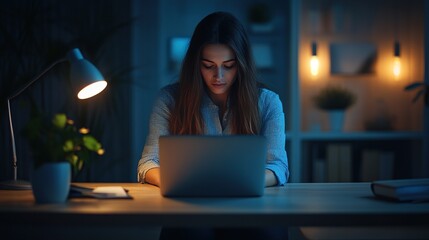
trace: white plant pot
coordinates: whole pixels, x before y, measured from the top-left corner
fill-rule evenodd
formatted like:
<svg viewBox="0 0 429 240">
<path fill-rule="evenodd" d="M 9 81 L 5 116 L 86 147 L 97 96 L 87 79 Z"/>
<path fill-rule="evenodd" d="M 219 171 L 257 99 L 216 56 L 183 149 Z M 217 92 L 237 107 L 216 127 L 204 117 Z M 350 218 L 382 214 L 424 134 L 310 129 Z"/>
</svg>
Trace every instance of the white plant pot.
<svg viewBox="0 0 429 240">
<path fill-rule="evenodd" d="M 32 188 L 33 194 L 37 203 L 63 203 L 67 200 L 69 192 L 71 180 L 71 165 L 67 162 L 59 162 L 57 163 L 46 163 L 39 167 L 34 170 L 31 183 L 32 183 Z"/>
<path fill-rule="evenodd" d="M 344 119 L 345 111 L 343 110 L 332 110 L 327 113 L 329 113 L 330 127 L 331 131 L 337 132 L 341 132 L 343 129 L 344 123 Z"/>
</svg>

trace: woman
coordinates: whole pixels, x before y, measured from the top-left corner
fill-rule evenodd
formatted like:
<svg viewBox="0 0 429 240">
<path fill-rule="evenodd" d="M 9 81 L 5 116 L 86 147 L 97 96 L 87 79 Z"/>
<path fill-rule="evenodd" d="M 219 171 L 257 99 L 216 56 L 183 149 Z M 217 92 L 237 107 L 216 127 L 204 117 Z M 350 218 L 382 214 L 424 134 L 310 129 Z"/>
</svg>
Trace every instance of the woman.
<svg viewBox="0 0 429 240">
<path fill-rule="evenodd" d="M 151 113 L 149 133 L 138 167 L 138 181 L 160 186 L 159 162 L 158 153 L 158 137 L 164 135 L 214 135 L 245 134 L 262 135 L 266 137 L 268 142 L 267 162 L 265 173 L 265 187 L 286 184 L 289 174 L 287 158 L 285 147 L 285 137 L 284 116 L 281 102 L 277 94 L 267 89 L 258 87 L 256 79 L 256 72 L 247 35 L 243 26 L 235 17 L 228 13 L 222 12 L 216 12 L 207 16 L 199 23 L 195 29 L 183 62 L 178 83 L 167 86 L 162 89 Z"/>
<path fill-rule="evenodd" d="M 151 114 L 149 134 L 138 167 L 138 181 L 160 186 L 160 178 L 158 148 L 158 140 L 161 135 L 213 135 L 246 134 L 261 135 L 265 136 L 268 142 L 267 161 L 265 173 L 265 186 L 282 185 L 286 183 L 289 175 L 287 159 L 285 148 L 285 137 L 284 116 L 281 103 L 277 94 L 266 89 L 257 87 L 256 72 L 247 35 L 244 28 L 238 20 L 230 14 L 222 12 L 216 12 L 205 17 L 197 26 L 194 32 L 184 59 L 178 83 L 167 86 L 162 89 Z M 287 228 L 268 228 L 260 229 L 256 228 L 236 229 L 204 229 L 162 228 L 160 239 L 287 239 Z"/>
</svg>

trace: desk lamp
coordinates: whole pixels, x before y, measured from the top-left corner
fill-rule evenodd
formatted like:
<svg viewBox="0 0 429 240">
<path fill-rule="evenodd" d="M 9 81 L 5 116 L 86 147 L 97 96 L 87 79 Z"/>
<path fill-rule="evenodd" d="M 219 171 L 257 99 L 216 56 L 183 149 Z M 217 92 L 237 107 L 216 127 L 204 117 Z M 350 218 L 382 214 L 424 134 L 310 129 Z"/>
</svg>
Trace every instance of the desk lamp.
<svg viewBox="0 0 429 240">
<path fill-rule="evenodd" d="M 39 79 L 55 66 L 60 63 L 68 61 L 71 64 L 70 73 L 72 84 L 77 92 L 77 97 L 80 99 L 86 99 L 96 95 L 105 89 L 107 84 L 102 75 L 94 65 L 85 59 L 83 57 L 79 49 L 75 48 L 68 53 L 65 58 L 60 59 L 53 63 L 21 89 L 7 99 L 8 112 L 13 154 L 13 164 L 14 178 L 11 180 L 0 182 L 0 189 L 22 190 L 31 189 L 31 184 L 25 181 L 19 180 L 17 178 L 17 159 L 15 141 L 11 113 L 10 100 L 11 100 L 19 95 L 32 84 Z"/>
</svg>

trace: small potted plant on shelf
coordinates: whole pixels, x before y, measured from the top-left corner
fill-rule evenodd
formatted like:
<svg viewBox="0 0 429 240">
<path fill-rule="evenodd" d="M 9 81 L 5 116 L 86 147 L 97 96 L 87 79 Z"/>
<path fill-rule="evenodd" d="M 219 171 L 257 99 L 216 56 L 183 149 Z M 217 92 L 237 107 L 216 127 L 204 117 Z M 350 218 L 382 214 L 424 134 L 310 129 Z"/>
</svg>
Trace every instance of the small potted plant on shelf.
<svg viewBox="0 0 429 240">
<path fill-rule="evenodd" d="M 100 142 L 95 138 L 89 134 L 89 130 L 85 128 L 78 129 L 74 124 L 73 120 L 67 118 L 65 114 L 61 113 L 54 115 L 51 121 L 40 115 L 36 115 L 31 118 L 24 131 L 30 146 L 34 161 L 34 169 L 31 182 L 34 196 L 37 203 L 47 203 L 64 202 L 68 196 L 72 173 L 74 175 L 81 171 L 84 165 L 89 161 L 91 152 L 97 153 L 99 155 L 105 154 Z"/>
<path fill-rule="evenodd" d="M 270 9 L 268 5 L 265 3 L 255 3 L 248 8 L 248 20 L 250 25 L 250 29 L 254 32 L 269 32 L 273 30 L 272 14 Z"/>
<path fill-rule="evenodd" d="M 348 89 L 338 86 L 329 85 L 321 90 L 318 95 L 313 98 L 316 107 L 329 113 L 330 123 L 331 130 L 336 131 L 341 131 L 343 126 L 344 120 L 344 114 L 346 109 L 353 105 L 356 101 L 356 95 Z"/>
</svg>

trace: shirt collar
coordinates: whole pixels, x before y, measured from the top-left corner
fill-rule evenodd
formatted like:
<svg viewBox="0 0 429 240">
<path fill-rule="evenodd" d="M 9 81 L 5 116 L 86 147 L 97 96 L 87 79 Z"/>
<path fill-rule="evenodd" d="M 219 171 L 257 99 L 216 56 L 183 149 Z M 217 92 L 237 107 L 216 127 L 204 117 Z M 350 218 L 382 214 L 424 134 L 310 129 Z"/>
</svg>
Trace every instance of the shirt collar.
<svg viewBox="0 0 429 240">
<path fill-rule="evenodd" d="M 213 107 L 217 109 L 218 109 L 218 106 L 215 104 L 214 103 L 207 92 L 209 90 L 205 90 L 202 97 L 202 102 L 203 106 L 206 106 Z M 229 109 L 230 105 L 230 98 L 228 95 L 227 104 L 227 110 Z"/>
</svg>

